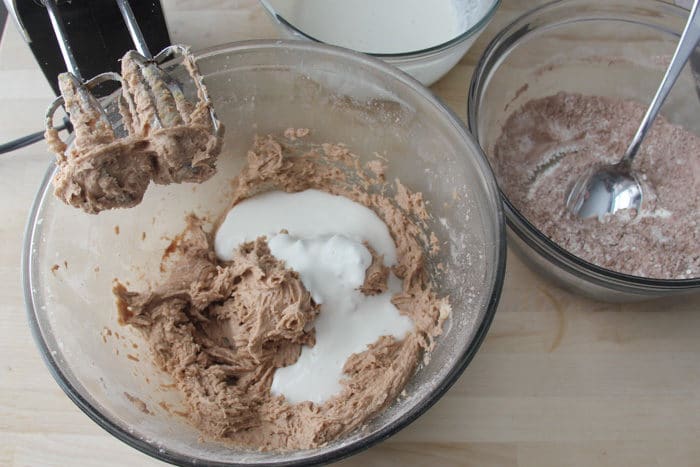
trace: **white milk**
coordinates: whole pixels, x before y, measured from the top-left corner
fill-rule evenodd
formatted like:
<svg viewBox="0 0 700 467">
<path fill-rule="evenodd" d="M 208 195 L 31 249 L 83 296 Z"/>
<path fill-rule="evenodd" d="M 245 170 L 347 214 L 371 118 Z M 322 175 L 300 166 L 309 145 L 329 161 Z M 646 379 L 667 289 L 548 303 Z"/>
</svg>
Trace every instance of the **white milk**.
<svg viewBox="0 0 700 467">
<path fill-rule="evenodd" d="M 267 0 L 270 6 L 284 19 L 298 29 L 317 40 L 367 53 L 382 54 L 402 53 L 421 50 L 442 44 L 460 35 L 480 20 L 491 6 L 494 0 Z"/>
<path fill-rule="evenodd" d="M 268 192 L 243 201 L 231 210 L 216 234 L 215 247 L 218 257 L 230 261 L 236 246 L 265 234 L 272 254 L 298 273 L 303 283 L 322 310 L 315 321 L 316 343 L 314 347 L 303 347 L 300 357 L 294 364 L 276 371 L 272 386 L 273 395 L 283 395 L 292 403 L 307 401 L 322 403 L 341 391 L 342 368 L 351 354 L 361 352 L 382 336 L 389 335 L 401 340 L 414 326 L 411 319 L 401 315 L 391 301 L 391 296 L 401 290 L 401 281 L 390 273 L 387 292 L 373 296 L 366 296 L 358 290 L 364 281 L 366 271 L 372 260 L 370 253 L 362 242 L 367 242 L 385 258 L 385 264 L 392 265 L 396 260 L 396 248 L 386 225 L 373 211 L 346 198 L 315 190 L 308 190 L 298 193 Z M 285 228 L 290 234 L 279 234 Z"/>
</svg>

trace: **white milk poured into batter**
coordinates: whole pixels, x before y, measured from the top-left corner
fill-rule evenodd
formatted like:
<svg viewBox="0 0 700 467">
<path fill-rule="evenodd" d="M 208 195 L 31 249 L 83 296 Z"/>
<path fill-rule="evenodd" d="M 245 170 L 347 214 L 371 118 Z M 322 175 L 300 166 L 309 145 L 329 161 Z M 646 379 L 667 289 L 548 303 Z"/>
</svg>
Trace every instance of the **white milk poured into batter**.
<svg viewBox="0 0 700 467">
<path fill-rule="evenodd" d="M 480 20 L 494 1 L 476 0 L 274 0 L 267 0 L 274 10 L 290 24 L 317 40 L 327 43 L 369 53 L 380 54 L 402 53 L 421 50 L 442 44 L 460 35 Z"/>
<path fill-rule="evenodd" d="M 370 266 L 372 259 L 369 251 L 363 243 L 368 242 L 384 259 L 386 266 L 396 264 L 396 248 L 386 225 L 371 209 L 345 198 L 316 190 L 308 190 L 298 193 L 268 192 L 243 201 L 232 209 L 216 233 L 215 248 L 218 258 L 230 261 L 237 246 L 266 234 L 271 253 L 299 274 L 304 285 L 322 309 L 315 321 L 316 343 L 313 347 L 304 346 L 298 361 L 287 367 L 276 370 L 271 393 L 284 395 L 289 402 L 296 403 L 309 400 L 315 403 L 322 403 L 340 392 L 343 366 L 350 355 L 361 352 L 380 337 L 387 335 L 402 339 L 415 327 L 410 318 L 403 316 L 391 302 L 391 297 L 401 290 L 401 281 L 390 272 L 387 292 L 367 297 L 359 289 L 364 282 L 366 269 Z M 289 234 L 279 234 L 284 228 Z"/>
</svg>

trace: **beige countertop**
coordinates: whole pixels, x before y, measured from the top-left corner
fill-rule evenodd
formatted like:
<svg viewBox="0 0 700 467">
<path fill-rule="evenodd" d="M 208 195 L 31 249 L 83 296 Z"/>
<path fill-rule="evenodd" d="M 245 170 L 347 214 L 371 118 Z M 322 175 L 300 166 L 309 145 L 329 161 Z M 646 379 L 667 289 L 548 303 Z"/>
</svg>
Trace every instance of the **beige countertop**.
<svg viewBox="0 0 700 467">
<path fill-rule="evenodd" d="M 529 271 L 514 254 L 510 254 L 501 304 L 485 343 L 459 381 L 429 412 L 389 440 L 342 463 L 348 465 L 583 466 L 700 466 L 700 298 L 619 306 L 592 302 L 572 295 L 549 284 Z M 20 260 L 23 232 L 30 205 L 50 158 L 42 143 L 0 157 L 0 295 L 2 299 L 0 330 L 0 466 L 164 465 L 117 441 L 87 418 L 62 392 L 47 371 L 32 340 L 26 320 L 20 276 Z M 275 37 L 275 29 L 255 0 L 163 0 L 174 41 L 200 47 L 247 38 Z M 0 45 L 0 142 L 42 129 L 44 111 L 53 96 L 28 49 L 10 23 Z M 540 0 L 505 0 L 491 25 L 457 67 L 432 89 L 464 119 L 468 81 L 480 53 L 494 33 L 512 18 Z"/>
</svg>

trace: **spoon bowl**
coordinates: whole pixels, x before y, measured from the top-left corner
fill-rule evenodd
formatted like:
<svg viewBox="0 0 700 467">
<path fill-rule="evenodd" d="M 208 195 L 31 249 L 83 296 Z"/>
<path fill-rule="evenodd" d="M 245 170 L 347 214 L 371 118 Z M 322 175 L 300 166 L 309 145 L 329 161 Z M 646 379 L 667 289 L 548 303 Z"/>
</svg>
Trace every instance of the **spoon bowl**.
<svg viewBox="0 0 700 467">
<path fill-rule="evenodd" d="M 606 214 L 613 213 L 625 209 L 634 209 L 639 213 L 643 197 L 642 188 L 635 174 L 626 167 L 621 167 L 620 164 L 593 168 L 576 182 L 569 193 L 567 200 L 567 207 L 570 212 L 577 214 L 581 218 L 602 217 Z"/>
</svg>

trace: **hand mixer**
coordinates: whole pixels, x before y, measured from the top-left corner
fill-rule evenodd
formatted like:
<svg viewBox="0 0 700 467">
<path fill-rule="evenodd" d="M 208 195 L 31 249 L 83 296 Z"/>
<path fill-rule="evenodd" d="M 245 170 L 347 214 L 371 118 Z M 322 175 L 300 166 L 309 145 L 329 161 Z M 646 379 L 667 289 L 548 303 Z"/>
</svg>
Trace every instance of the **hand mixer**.
<svg viewBox="0 0 700 467">
<path fill-rule="evenodd" d="M 86 81 L 82 77 L 65 34 L 62 20 L 55 0 L 44 0 L 55 33 L 65 62 L 69 71 L 58 76 L 62 94 L 48 108 L 46 118 L 46 130 L 47 140 L 52 150 L 61 156 L 67 146 L 59 138 L 53 123 L 55 112 L 64 105 L 75 131 L 75 146 L 83 148 L 96 144 L 105 144 L 121 135 L 116 132 L 108 118 L 104 108 L 91 91 L 99 85 L 108 81 L 115 81 L 123 85 L 119 104 L 125 127 L 131 135 L 138 134 L 147 135 L 151 128 L 166 128 L 189 123 L 194 110 L 203 106 L 207 108 L 211 122 L 212 132 L 218 136 L 221 125 L 214 112 L 203 80 L 188 49 L 181 45 L 173 45 L 164 49 L 155 56 L 151 54 L 127 0 L 116 0 L 137 50 L 128 52 L 124 57 L 122 67 L 132 70 L 132 79 L 126 80 L 116 73 L 110 72 L 100 74 Z M 177 81 L 159 66 L 166 58 L 180 55 L 197 92 L 197 102 L 189 102 Z"/>
</svg>

